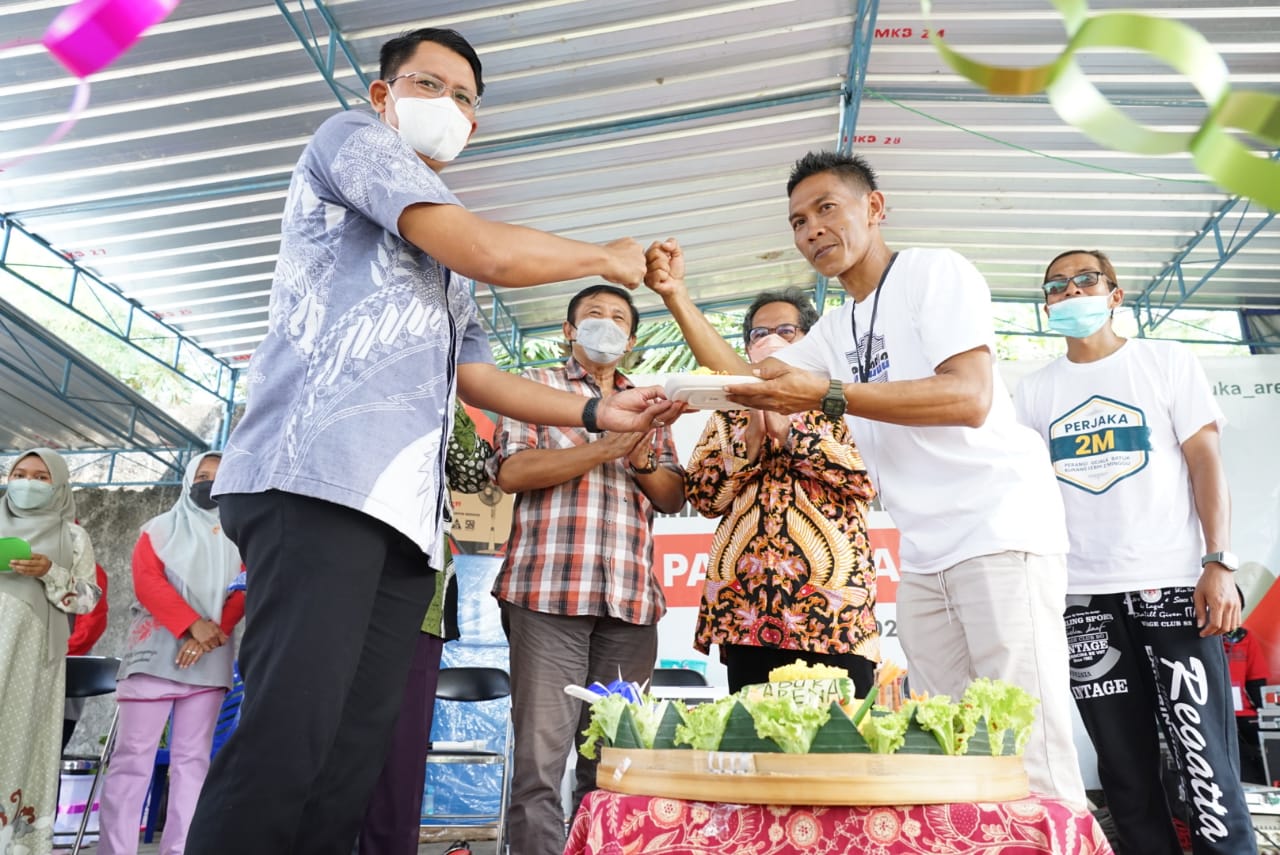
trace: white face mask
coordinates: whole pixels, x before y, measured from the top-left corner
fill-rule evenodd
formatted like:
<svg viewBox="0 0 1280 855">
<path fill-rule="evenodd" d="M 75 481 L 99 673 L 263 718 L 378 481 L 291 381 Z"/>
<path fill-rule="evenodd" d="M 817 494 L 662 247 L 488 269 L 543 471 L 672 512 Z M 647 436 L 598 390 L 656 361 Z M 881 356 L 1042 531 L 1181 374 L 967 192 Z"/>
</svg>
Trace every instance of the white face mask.
<svg viewBox="0 0 1280 855">
<path fill-rule="evenodd" d="M 449 162 L 456 158 L 466 145 L 472 130 L 472 124 L 451 97 L 429 98 L 408 97 L 399 100 L 387 90 L 396 108 L 399 134 L 415 151 L 437 162 Z"/>
<path fill-rule="evenodd" d="M 576 341 L 583 349 L 587 357 L 596 364 L 607 365 L 616 362 L 625 354 L 630 337 L 612 321 L 602 318 L 587 318 L 576 325 L 577 333 Z"/>
<path fill-rule="evenodd" d="M 47 482 L 31 479 L 16 479 L 8 482 L 7 493 L 12 504 L 23 510 L 35 510 L 43 507 L 49 503 L 53 496 L 54 489 L 53 485 Z"/>
</svg>

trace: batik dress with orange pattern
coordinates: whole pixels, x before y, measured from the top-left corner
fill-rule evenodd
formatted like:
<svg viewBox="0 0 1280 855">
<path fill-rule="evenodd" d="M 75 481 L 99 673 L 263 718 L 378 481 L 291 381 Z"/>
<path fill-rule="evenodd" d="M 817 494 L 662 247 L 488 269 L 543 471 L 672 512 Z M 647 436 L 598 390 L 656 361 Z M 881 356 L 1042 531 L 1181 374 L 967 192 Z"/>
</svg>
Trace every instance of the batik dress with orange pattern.
<svg viewBox="0 0 1280 855">
<path fill-rule="evenodd" d="M 832 654 L 855 653 L 876 662 L 879 654 L 879 637 L 874 614 L 876 575 L 866 524 L 867 512 L 876 492 L 844 419 L 835 422 L 817 411 L 791 415 L 789 434 L 783 441 L 767 435 L 756 461 L 748 460 L 745 440 L 749 409 L 713 413 L 687 467 L 686 490 L 690 503 L 705 517 L 722 517 L 714 537 L 693 646 L 706 654 L 712 644 L 758 646 Z"/>
</svg>

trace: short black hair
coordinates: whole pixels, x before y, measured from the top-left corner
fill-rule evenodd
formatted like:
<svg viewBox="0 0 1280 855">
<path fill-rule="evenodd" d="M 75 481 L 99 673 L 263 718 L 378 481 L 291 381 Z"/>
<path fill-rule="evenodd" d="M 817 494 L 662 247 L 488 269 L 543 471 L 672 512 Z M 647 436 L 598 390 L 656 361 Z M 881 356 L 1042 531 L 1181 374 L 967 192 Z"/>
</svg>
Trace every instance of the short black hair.
<svg viewBox="0 0 1280 855">
<path fill-rule="evenodd" d="M 604 284 L 596 284 L 583 289 L 572 298 L 568 306 L 567 315 L 567 322 L 576 327 L 576 313 L 581 301 L 596 294 L 609 294 L 623 300 L 629 308 L 631 316 L 631 324 L 630 335 L 636 335 L 639 321 L 638 311 L 630 292 L 614 285 Z"/>
<path fill-rule="evenodd" d="M 819 319 L 820 315 L 805 292 L 799 288 L 792 286 L 784 289 L 770 290 L 759 293 L 747 310 L 744 317 L 743 330 L 744 341 L 748 338 L 749 331 L 753 326 L 755 314 L 765 305 L 773 303 L 789 303 L 796 307 L 799 313 L 798 327 L 807 334 Z"/>
<path fill-rule="evenodd" d="M 476 94 L 482 96 L 484 92 L 481 61 L 471 44 L 459 33 L 453 29 L 439 28 L 421 28 L 403 34 L 384 43 L 380 50 L 380 64 L 379 75 L 381 80 L 389 81 L 412 56 L 421 42 L 431 42 L 442 45 L 463 57 L 471 66 L 476 82 Z"/>
<path fill-rule="evenodd" d="M 865 159 L 860 156 L 827 151 L 820 151 L 808 153 L 794 164 L 786 187 L 788 198 L 800 182 L 816 174 L 831 172 L 864 193 L 875 191 L 878 187 L 875 173 Z"/>
</svg>

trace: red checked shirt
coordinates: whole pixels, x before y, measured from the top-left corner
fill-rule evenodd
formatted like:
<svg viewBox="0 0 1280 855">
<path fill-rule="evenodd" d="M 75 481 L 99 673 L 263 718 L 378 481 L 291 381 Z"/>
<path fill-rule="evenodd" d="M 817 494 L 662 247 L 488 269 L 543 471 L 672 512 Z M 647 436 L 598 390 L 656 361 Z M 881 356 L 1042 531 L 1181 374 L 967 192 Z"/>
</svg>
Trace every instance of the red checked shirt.
<svg viewBox="0 0 1280 855">
<path fill-rule="evenodd" d="M 516 494 L 512 530 L 503 567 L 492 590 L 496 598 L 538 612 L 570 616 L 590 615 L 611 616 L 636 625 L 654 625 L 667 610 L 661 586 L 652 566 L 654 508 L 631 474 L 624 457 L 598 466 L 587 474 L 557 486 Z M 496 465 L 526 449 L 562 449 L 582 445 L 594 439 L 584 428 L 536 426 L 500 417 L 494 439 Z M 563 367 L 525 370 L 523 376 L 548 386 L 586 396 L 601 394 L 593 378 L 571 357 Z M 659 465 L 681 471 L 669 428 L 658 429 Z M 634 387 L 624 375 L 615 371 L 615 391 Z"/>
</svg>

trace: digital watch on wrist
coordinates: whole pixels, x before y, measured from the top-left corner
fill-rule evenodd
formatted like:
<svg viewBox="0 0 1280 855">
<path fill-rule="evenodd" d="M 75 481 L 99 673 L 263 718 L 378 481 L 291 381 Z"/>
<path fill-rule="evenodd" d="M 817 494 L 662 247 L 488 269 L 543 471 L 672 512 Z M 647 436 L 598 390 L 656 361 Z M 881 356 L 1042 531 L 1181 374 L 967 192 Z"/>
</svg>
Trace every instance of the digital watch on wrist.
<svg viewBox="0 0 1280 855">
<path fill-rule="evenodd" d="M 847 403 L 843 391 L 843 382 L 834 378 L 830 383 L 829 388 L 821 403 L 822 412 L 830 419 L 837 420 L 843 417 L 846 413 Z"/>
</svg>

